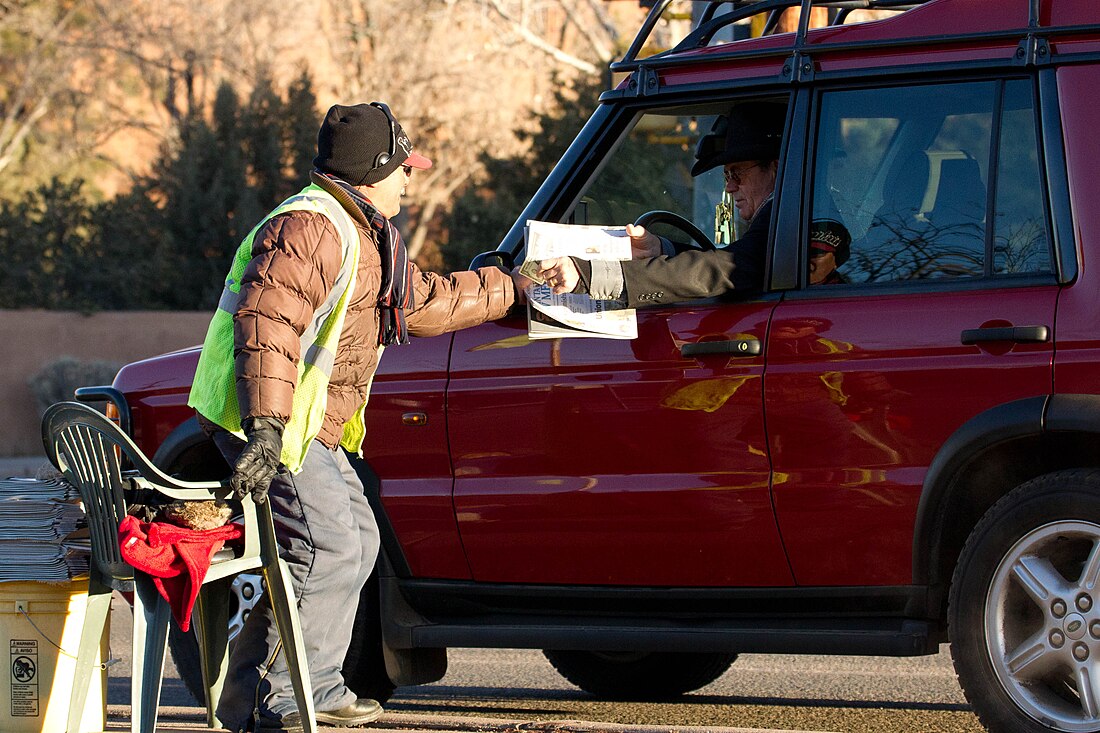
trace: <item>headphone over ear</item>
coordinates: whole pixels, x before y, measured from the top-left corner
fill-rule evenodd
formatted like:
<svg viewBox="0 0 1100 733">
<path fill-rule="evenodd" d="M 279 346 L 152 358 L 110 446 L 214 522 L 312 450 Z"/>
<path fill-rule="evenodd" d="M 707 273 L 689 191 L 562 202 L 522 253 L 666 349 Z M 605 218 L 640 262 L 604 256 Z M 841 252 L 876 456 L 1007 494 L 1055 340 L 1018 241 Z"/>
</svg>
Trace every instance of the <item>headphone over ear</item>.
<svg viewBox="0 0 1100 733">
<path fill-rule="evenodd" d="M 375 170 L 386 165 L 396 153 L 396 135 L 395 120 L 387 104 L 379 102 L 371 102 L 370 106 L 378 108 L 384 113 L 389 123 L 390 128 L 389 145 L 388 152 L 379 153 L 375 160 L 371 170 Z"/>
</svg>

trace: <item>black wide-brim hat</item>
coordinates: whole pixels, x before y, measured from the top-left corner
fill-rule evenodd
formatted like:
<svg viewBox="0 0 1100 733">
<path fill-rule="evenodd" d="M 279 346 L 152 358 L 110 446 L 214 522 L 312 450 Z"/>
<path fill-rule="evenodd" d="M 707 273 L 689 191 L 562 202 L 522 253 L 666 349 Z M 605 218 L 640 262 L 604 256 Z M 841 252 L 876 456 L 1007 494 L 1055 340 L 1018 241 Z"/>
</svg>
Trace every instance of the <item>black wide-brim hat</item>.
<svg viewBox="0 0 1100 733">
<path fill-rule="evenodd" d="M 717 118 L 710 132 L 701 138 L 696 149 L 696 161 L 691 170 L 691 176 L 697 176 L 716 167 L 736 162 L 777 160 L 779 155 L 787 109 L 786 104 L 773 102 L 747 102 L 734 106 L 728 114 Z"/>
<path fill-rule="evenodd" d="M 334 175 L 353 185 L 371 185 L 386 178 L 402 165 L 407 165 L 420 169 L 431 168 L 432 160 L 413 152 L 413 145 L 401 126 L 380 103 L 349 105 L 334 105 L 328 111 L 318 132 L 318 153 L 313 162 L 317 170 Z M 380 157 L 384 154 L 388 157 L 379 165 Z"/>
</svg>

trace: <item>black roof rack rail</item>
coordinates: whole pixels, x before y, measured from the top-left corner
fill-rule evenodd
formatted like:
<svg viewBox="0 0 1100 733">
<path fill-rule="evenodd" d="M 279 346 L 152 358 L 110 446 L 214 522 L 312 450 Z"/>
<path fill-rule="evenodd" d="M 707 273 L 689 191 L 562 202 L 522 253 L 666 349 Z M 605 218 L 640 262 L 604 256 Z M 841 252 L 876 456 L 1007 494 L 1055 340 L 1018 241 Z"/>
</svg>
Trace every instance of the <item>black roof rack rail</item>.
<svg viewBox="0 0 1100 733">
<path fill-rule="evenodd" d="M 793 49 L 801 49 L 805 42 L 810 16 L 809 10 L 816 6 L 839 10 L 833 25 L 842 23 L 853 10 L 873 10 L 877 9 L 905 11 L 931 0 L 693 0 L 708 3 L 696 28 L 673 48 L 650 57 L 654 59 L 679 52 L 705 47 L 719 30 L 739 21 L 764 13 L 768 13 L 763 35 L 773 33 L 783 11 L 797 6 L 802 10 Z M 641 65 L 638 55 L 662 16 L 674 0 L 658 0 L 652 7 L 648 16 L 622 59 L 611 64 L 612 71 L 632 71 Z M 1038 0 L 1030 0 L 1034 27 L 1038 27 Z M 716 15 L 722 5 L 728 5 L 732 9 L 720 15 Z"/>
</svg>

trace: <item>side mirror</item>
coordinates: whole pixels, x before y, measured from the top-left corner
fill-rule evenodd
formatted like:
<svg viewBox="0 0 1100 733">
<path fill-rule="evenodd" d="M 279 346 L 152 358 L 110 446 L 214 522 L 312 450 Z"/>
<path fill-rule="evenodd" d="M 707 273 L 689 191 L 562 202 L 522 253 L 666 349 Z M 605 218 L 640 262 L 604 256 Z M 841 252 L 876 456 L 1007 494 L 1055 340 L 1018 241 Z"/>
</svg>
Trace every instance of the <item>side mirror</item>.
<svg viewBox="0 0 1100 733">
<path fill-rule="evenodd" d="M 513 254 L 506 251 L 494 250 L 476 255 L 471 262 L 469 269 L 474 270 L 484 267 L 500 267 L 510 272 L 515 266 Z"/>
</svg>

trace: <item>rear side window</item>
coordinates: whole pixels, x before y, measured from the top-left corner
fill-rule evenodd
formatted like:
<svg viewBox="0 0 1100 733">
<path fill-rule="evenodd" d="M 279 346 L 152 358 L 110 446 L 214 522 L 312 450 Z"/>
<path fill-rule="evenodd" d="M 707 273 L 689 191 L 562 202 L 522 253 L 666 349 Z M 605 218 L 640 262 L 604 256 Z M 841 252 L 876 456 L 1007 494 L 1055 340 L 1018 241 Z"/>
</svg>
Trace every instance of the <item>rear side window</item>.
<svg viewBox="0 0 1100 733">
<path fill-rule="evenodd" d="M 1005 84 L 1004 105 L 1001 119 L 996 191 L 993 222 L 994 250 L 993 274 L 1051 273 L 1053 269 L 1045 215 L 1044 188 L 1038 161 L 1038 132 L 1030 82 L 1014 80 Z"/>
<path fill-rule="evenodd" d="M 836 274 L 824 282 L 873 283 L 960 278 L 972 279 L 1052 273 L 1042 181 L 1038 163 L 1034 97 L 1030 80 L 1020 79 L 823 92 L 821 99 L 814 174 L 812 220 L 829 224 L 810 227 L 811 231 L 831 231 L 829 252 L 835 251 Z M 820 254 L 812 240 L 807 256 Z"/>
</svg>

